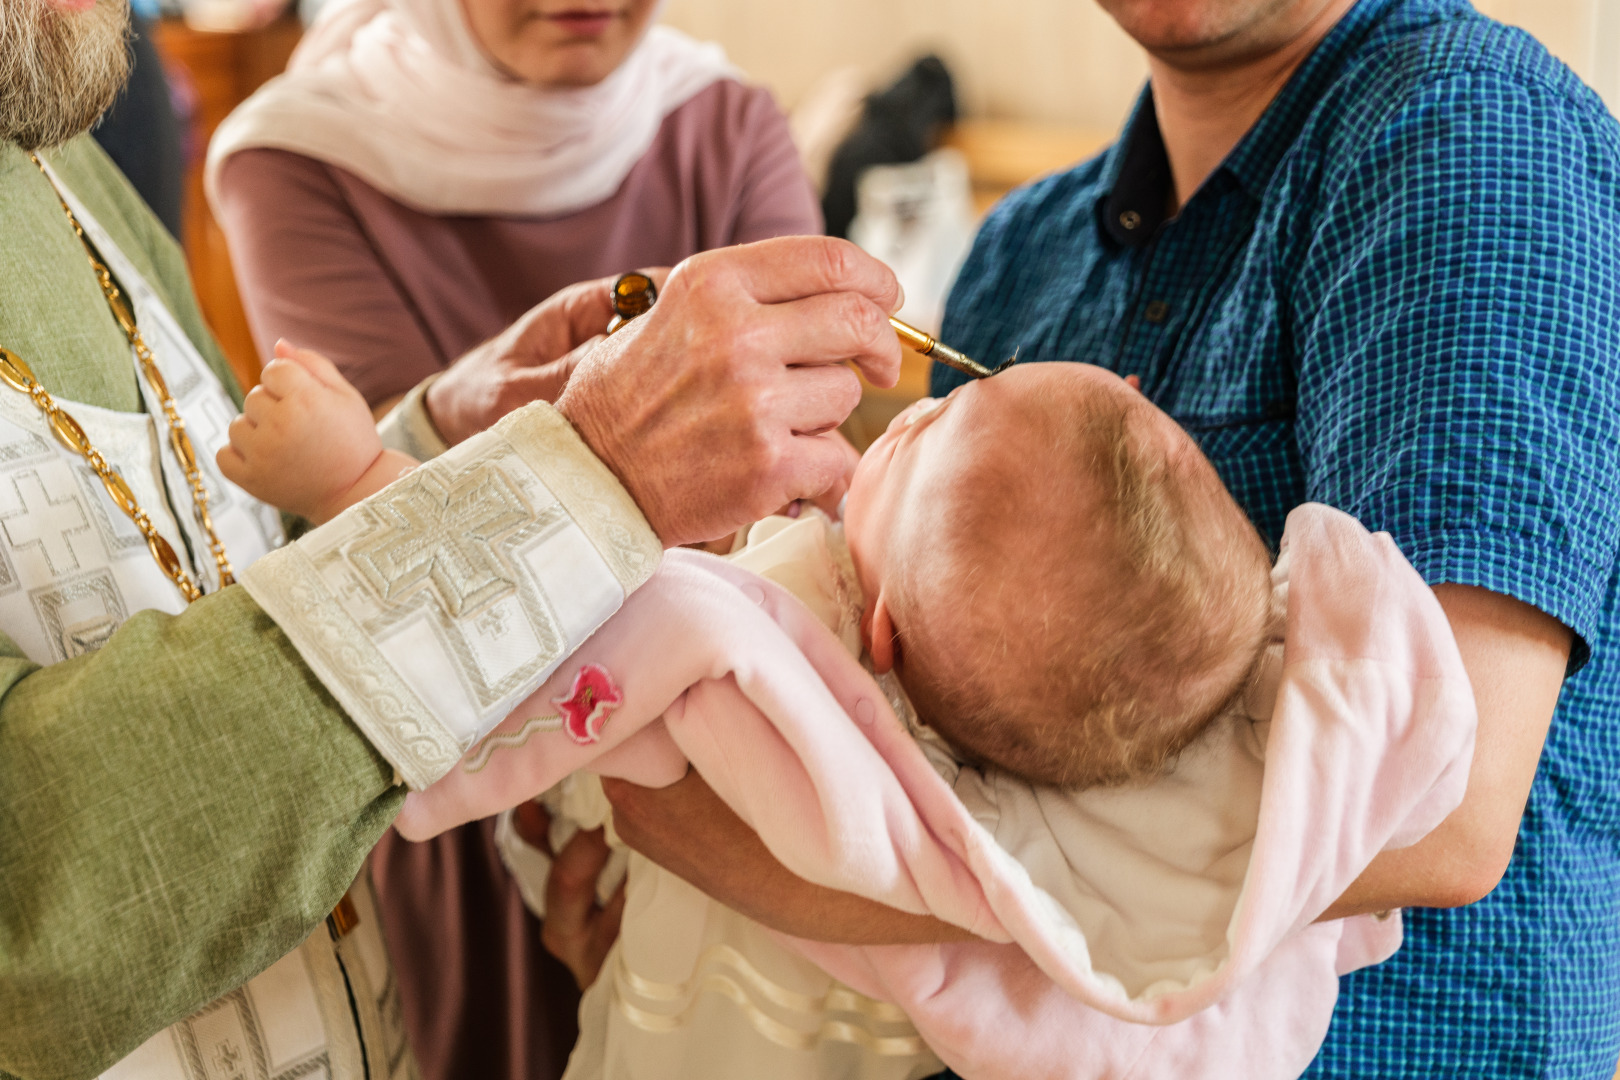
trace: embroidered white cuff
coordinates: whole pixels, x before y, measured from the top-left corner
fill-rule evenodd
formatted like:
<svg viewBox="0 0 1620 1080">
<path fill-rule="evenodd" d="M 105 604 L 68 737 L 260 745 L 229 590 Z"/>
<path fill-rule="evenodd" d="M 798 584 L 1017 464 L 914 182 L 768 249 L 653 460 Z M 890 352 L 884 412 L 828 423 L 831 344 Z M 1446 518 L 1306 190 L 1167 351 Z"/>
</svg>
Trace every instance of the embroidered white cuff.
<svg viewBox="0 0 1620 1080">
<path fill-rule="evenodd" d="M 448 771 L 466 750 L 538 686 L 654 571 L 662 555 L 661 544 L 625 490 L 556 411 L 542 403 L 514 412 L 490 430 L 459 445 L 297 541 L 257 561 L 243 575 L 243 585 L 290 639 L 302 658 L 409 786 L 422 789 Z"/>
</svg>

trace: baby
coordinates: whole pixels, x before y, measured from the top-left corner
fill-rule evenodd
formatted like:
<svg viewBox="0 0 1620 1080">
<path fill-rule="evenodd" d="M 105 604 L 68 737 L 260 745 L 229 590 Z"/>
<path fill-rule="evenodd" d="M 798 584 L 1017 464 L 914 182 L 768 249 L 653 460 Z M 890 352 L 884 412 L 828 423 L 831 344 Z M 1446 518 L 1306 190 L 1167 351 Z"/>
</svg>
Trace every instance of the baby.
<svg viewBox="0 0 1620 1080">
<path fill-rule="evenodd" d="M 568 1080 L 809 1080 L 830 1075 L 905 1080 L 938 1071 L 940 1054 L 974 1077 L 1161 1075 L 1262 1078 L 1298 1075 L 1321 1041 L 1341 973 L 1382 958 L 1399 943 L 1399 921 L 1312 922 L 1399 828 L 1408 844 L 1460 800 L 1473 714 L 1435 686 L 1467 686 L 1434 599 L 1392 546 L 1327 508 L 1306 508 L 1296 537 L 1288 632 L 1301 664 L 1287 674 L 1267 549 L 1187 435 L 1124 381 L 1092 366 L 1050 363 L 1012 369 L 905 411 L 860 461 L 840 525 L 777 519 L 755 525 L 736 563 L 782 586 L 853 652 L 863 651 L 915 742 L 854 711 L 836 686 L 806 687 L 776 698 L 796 736 L 741 743 L 757 710 L 690 718 L 741 690 L 712 663 L 691 683 L 683 720 L 631 707 L 671 654 L 707 656 L 685 638 L 692 595 L 658 591 L 667 582 L 705 580 L 756 620 L 766 599 L 739 600 L 736 572 L 703 556 L 675 557 L 585 647 L 577 674 L 567 664 L 453 773 L 408 800 L 399 828 L 420 837 L 526 799 L 599 751 L 534 715 L 593 669 L 623 705 L 600 745 L 614 755 L 644 736 L 712 738 L 712 773 L 789 812 L 758 826 L 759 835 L 823 852 L 831 822 L 854 830 L 837 849 L 862 867 L 867 850 L 892 870 L 870 896 L 941 915 L 940 941 L 978 926 L 992 941 L 860 949 L 784 940 L 646 860 L 632 859 L 622 935 L 581 1006 L 581 1035 Z M 380 446 L 363 400 L 317 355 L 280 346 L 218 459 L 226 476 L 260 497 L 320 523 L 415 465 Z M 821 639 L 717 637 L 744 662 L 802 671 Z M 796 741 L 836 748 L 798 763 L 827 768 L 807 786 L 782 754 Z M 1380 809 L 1367 824 L 1339 810 L 1372 802 Z M 913 801 L 875 806 L 867 795 L 882 788 Z M 831 801 L 802 808 L 808 790 Z"/>
<path fill-rule="evenodd" d="M 1161 771 L 1241 687 L 1263 644 L 1270 598 L 1270 561 L 1265 546 L 1206 460 L 1179 426 L 1123 381 L 1097 367 L 1051 363 L 1019 367 L 903 412 L 862 459 L 850 488 L 845 517 L 849 547 L 866 600 L 862 629 L 877 671 L 893 668 L 920 717 L 971 762 L 994 765 L 1036 783 L 1078 788 L 1147 778 Z"/>
<path fill-rule="evenodd" d="M 945 738 L 964 761 L 998 767 L 1034 783 L 1074 788 L 1142 780 L 1160 773 L 1242 687 L 1264 643 L 1270 593 L 1267 549 L 1187 434 L 1124 381 L 1100 369 L 1075 363 L 1021 366 L 904 411 L 862 459 L 850 486 L 845 517 L 848 546 L 864 601 L 860 633 L 876 672 L 894 671 L 922 721 Z M 281 344 L 217 460 L 226 476 L 258 497 L 319 524 L 408 471 L 416 462 L 381 445 L 363 398 L 320 355 Z"/>
</svg>

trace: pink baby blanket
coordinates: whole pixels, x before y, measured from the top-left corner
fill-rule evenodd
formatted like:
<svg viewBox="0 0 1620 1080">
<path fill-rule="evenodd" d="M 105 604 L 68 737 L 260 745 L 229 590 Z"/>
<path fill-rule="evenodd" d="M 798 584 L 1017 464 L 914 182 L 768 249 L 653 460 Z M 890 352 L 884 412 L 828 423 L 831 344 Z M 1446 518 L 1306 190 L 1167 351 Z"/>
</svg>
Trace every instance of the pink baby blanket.
<svg viewBox="0 0 1620 1080">
<path fill-rule="evenodd" d="M 714 557 L 679 550 L 549 681 L 439 783 L 410 795 L 396 825 L 407 838 L 422 839 L 529 799 L 578 768 L 658 787 L 682 777 L 689 761 L 785 865 L 808 880 L 966 927 L 983 943 L 862 947 L 793 942 L 803 954 L 858 991 L 899 1004 L 943 1061 L 976 1080 L 1002 1077 L 1285 1078 L 1303 1071 L 1326 1032 L 1341 973 L 1387 958 L 1400 944 L 1400 915 L 1314 922 L 1381 851 L 1412 844 L 1435 827 L 1462 799 L 1473 749 L 1475 714 L 1471 689 L 1445 617 L 1431 593 L 1386 534 L 1373 535 L 1340 511 L 1308 504 L 1290 514 L 1276 576 L 1286 594 L 1286 628 L 1256 714 L 1224 717 L 1211 737 L 1255 746 L 1257 809 L 1245 832 L 1248 857 L 1213 947 L 1187 956 L 1122 957 L 1112 928 L 1135 918 L 1134 906 L 1104 887 L 1078 913 L 1064 910 L 967 810 L 926 758 L 869 674 L 810 612 L 779 587 Z M 1152 785 L 1119 804 L 1152 806 Z"/>
</svg>

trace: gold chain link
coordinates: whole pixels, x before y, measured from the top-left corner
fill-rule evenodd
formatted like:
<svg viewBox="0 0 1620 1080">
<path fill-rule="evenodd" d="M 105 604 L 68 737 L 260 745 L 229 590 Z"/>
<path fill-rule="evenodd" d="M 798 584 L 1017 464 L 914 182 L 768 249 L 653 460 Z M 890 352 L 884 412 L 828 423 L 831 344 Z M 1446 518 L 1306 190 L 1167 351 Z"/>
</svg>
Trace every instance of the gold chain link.
<svg viewBox="0 0 1620 1080">
<path fill-rule="evenodd" d="M 154 559 L 190 603 L 202 595 L 196 584 L 186 572 L 172 546 L 156 529 L 125 480 L 113 470 L 99 450 L 94 448 L 83 429 L 73 417 L 61 408 L 37 380 L 26 363 L 13 352 L 0 345 L 0 381 L 29 397 L 44 416 L 57 440 L 65 447 L 83 457 L 94 471 L 114 502 L 140 530 Z"/>
<path fill-rule="evenodd" d="M 222 587 L 235 583 L 233 570 L 208 510 L 210 499 L 201 473 L 196 452 L 170 391 L 137 325 L 133 304 L 117 286 L 108 267 L 99 259 L 94 246 L 37 155 L 29 155 L 51 186 L 91 265 L 114 318 L 130 342 L 142 375 L 162 407 L 169 431 L 169 443 L 191 489 L 197 521 L 206 534 Z M 167 540 L 160 535 L 125 480 L 110 465 L 90 441 L 82 426 L 56 403 L 19 356 L 0 345 L 0 381 L 29 397 L 45 418 L 60 444 L 87 460 L 112 499 L 139 529 L 158 565 L 190 603 L 203 594 Z"/>
</svg>

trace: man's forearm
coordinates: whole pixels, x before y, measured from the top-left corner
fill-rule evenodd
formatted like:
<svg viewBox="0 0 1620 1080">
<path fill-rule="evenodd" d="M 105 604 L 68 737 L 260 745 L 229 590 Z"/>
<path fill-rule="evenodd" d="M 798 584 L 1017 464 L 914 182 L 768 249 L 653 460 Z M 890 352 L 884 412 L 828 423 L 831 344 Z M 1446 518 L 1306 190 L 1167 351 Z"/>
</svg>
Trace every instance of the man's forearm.
<svg viewBox="0 0 1620 1080">
<path fill-rule="evenodd" d="M 843 944 L 875 945 L 977 940 L 969 931 L 926 915 L 903 912 L 865 898 L 809 883 L 775 860 L 756 832 L 738 817 L 694 771 L 684 779 L 664 789 L 646 789 L 621 781 L 604 779 L 603 785 L 615 807 L 615 829 L 627 843 L 707 894 L 773 930 L 809 940 Z"/>
<path fill-rule="evenodd" d="M 749 882 L 753 886 L 741 891 L 736 907 L 741 913 L 770 928 L 806 940 L 853 945 L 892 945 L 979 940 L 968 931 L 928 915 L 907 913 L 859 896 L 807 882 L 776 861 L 750 830 L 758 847 L 741 859 L 747 869 L 741 873 L 731 867 L 728 876 Z M 718 887 L 718 882 L 691 881 L 706 893 Z"/>
<path fill-rule="evenodd" d="M 1491 892 L 1506 870 L 1564 676 L 1573 639 L 1572 632 L 1550 616 L 1518 600 L 1477 587 L 1440 584 L 1434 591 L 1449 619 L 1475 693 L 1479 726 L 1465 801 L 1437 829 L 1411 848 L 1381 854 L 1322 918 L 1330 919 L 1414 906 L 1453 907 L 1473 903 Z"/>
<path fill-rule="evenodd" d="M 412 473 L 412 487 L 396 485 L 244 569 L 241 585 L 203 599 L 178 616 L 138 613 L 96 654 L 40 670 L 14 652 L 0 656 L 0 1069 L 33 1079 L 95 1075 L 158 1030 L 248 980 L 297 945 L 335 904 L 400 806 L 396 775 L 423 786 L 452 768 L 477 731 L 467 729 L 468 702 L 416 671 L 443 671 L 438 635 L 407 649 L 387 633 L 404 621 L 436 617 L 442 636 L 465 645 L 449 659 L 473 669 L 466 683 L 487 691 L 471 704 L 498 718 L 503 700 L 530 690 L 656 566 L 662 547 L 617 483 L 554 412 L 513 419 Z M 488 671 L 502 646 L 523 656 L 530 669 Z M 424 549 L 437 572 L 417 577 Z"/>
<path fill-rule="evenodd" d="M 242 585 L 276 622 L 304 661 L 411 788 L 424 788 L 440 778 L 522 698 L 533 691 L 650 576 L 662 557 L 662 545 L 628 495 L 563 418 L 548 406 L 535 404 L 439 456 L 291 544 L 259 559 L 241 574 Z"/>
</svg>

